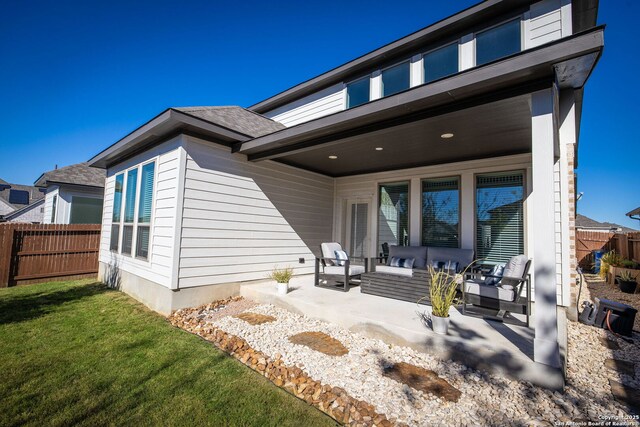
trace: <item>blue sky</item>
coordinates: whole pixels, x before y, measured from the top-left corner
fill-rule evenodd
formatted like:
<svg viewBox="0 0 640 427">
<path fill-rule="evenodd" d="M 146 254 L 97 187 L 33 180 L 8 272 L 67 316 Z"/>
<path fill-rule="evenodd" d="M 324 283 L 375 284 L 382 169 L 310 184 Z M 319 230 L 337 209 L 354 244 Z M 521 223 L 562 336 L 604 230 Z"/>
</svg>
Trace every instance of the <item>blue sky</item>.
<svg viewBox="0 0 640 427">
<path fill-rule="evenodd" d="M 412 1 L 393 3 L 377 1 L 318 1 L 300 2 L 196 1 L 58 1 L 16 1 L 4 3 L 0 21 L 0 178 L 17 183 L 32 183 L 43 171 L 86 160 L 170 106 L 211 105 L 236 105 L 247 106 L 476 3 L 472 1 Z M 640 37 L 636 18 L 640 13 L 638 1 L 600 1 L 599 23 L 606 23 L 605 53 L 586 88 L 579 152 L 579 191 L 585 192 L 577 211 L 598 220 L 615 222 L 640 229 L 640 224 L 623 215 L 640 204 L 640 140 L 633 124 L 640 119 L 638 73 L 640 62 L 637 48 L 630 41 Z"/>
</svg>

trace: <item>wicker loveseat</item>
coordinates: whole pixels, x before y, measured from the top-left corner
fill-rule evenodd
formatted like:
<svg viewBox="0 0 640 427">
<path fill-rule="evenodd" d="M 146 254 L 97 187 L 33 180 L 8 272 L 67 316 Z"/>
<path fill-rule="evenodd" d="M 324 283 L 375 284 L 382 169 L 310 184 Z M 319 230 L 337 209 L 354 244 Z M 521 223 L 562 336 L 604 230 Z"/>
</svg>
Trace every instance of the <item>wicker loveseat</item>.
<svg viewBox="0 0 640 427">
<path fill-rule="evenodd" d="M 373 258 L 369 264 L 370 271 L 361 274 L 361 292 L 384 297 L 413 302 L 429 303 L 430 276 L 426 266 L 437 264 L 443 265 L 449 262 L 457 263 L 457 271 L 461 271 L 473 261 L 474 251 L 470 249 L 447 248 L 420 246 L 390 246 L 388 256 L 384 258 Z M 392 265 L 394 258 L 407 259 L 413 259 L 413 268 L 397 267 Z"/>
</svg>

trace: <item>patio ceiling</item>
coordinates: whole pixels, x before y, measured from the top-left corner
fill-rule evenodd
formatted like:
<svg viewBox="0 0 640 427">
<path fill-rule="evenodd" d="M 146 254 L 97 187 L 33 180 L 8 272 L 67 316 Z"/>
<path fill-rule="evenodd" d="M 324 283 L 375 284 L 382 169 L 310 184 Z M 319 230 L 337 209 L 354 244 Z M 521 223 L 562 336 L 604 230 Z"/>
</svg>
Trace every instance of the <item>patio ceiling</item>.
<svg viewBox="0 0 640 427">
<path fill-rule="evenodd" d="M 530 95 L 526 94 L 433 117 L 333 141 L 291 154 L 281 156 L 276 159 L 286 164 L 325 174 L 334 177 L 475 159 L 531 152 L 531 126 Z M 454 137 L 447 139 L 440 138 L 444 133 L 452 133 Z M 338 156 L 330 160 L 329 156 Z"/>
</svg>

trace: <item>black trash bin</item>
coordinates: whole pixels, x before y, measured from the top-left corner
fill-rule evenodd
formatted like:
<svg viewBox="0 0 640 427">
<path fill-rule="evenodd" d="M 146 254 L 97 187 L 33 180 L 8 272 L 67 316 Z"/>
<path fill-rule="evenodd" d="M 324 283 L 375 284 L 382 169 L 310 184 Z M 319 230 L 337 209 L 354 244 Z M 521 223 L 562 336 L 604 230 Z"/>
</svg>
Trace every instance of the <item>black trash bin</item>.
<svg viewBox="0 0 640 427">
<path fill-rule="evenodd" d="M 628 305 L 622 303 L 609 300 L 596 298 L 597 313 L 594 323 L 595 326 L 605 329 L 609 329 L 609 324 L 612 331 L 621 335 L 632 336 L 632 332 L 637 311 L 636 309 Z M 608 318 L 608 325 L 607 322 L 607 316 Z"/>
</svg>

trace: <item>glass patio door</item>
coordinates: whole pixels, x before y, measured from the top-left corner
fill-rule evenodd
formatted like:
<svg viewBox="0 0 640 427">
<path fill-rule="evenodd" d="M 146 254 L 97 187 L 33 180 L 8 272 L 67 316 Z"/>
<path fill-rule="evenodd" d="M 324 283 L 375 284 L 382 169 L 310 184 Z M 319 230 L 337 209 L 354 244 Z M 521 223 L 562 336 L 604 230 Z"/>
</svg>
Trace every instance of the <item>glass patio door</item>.
<svg viewBox="0 0 640 427">
<path fill-rule="evenodd" d="M 369 257 L 369 247 L 370 243 L 369 234 L 369 222 L 370 202 L 365 200 L 348 200 L 345 225 L 346 233 L 345 239 L 346 249 L 350 257 Z"/>
</svg>

